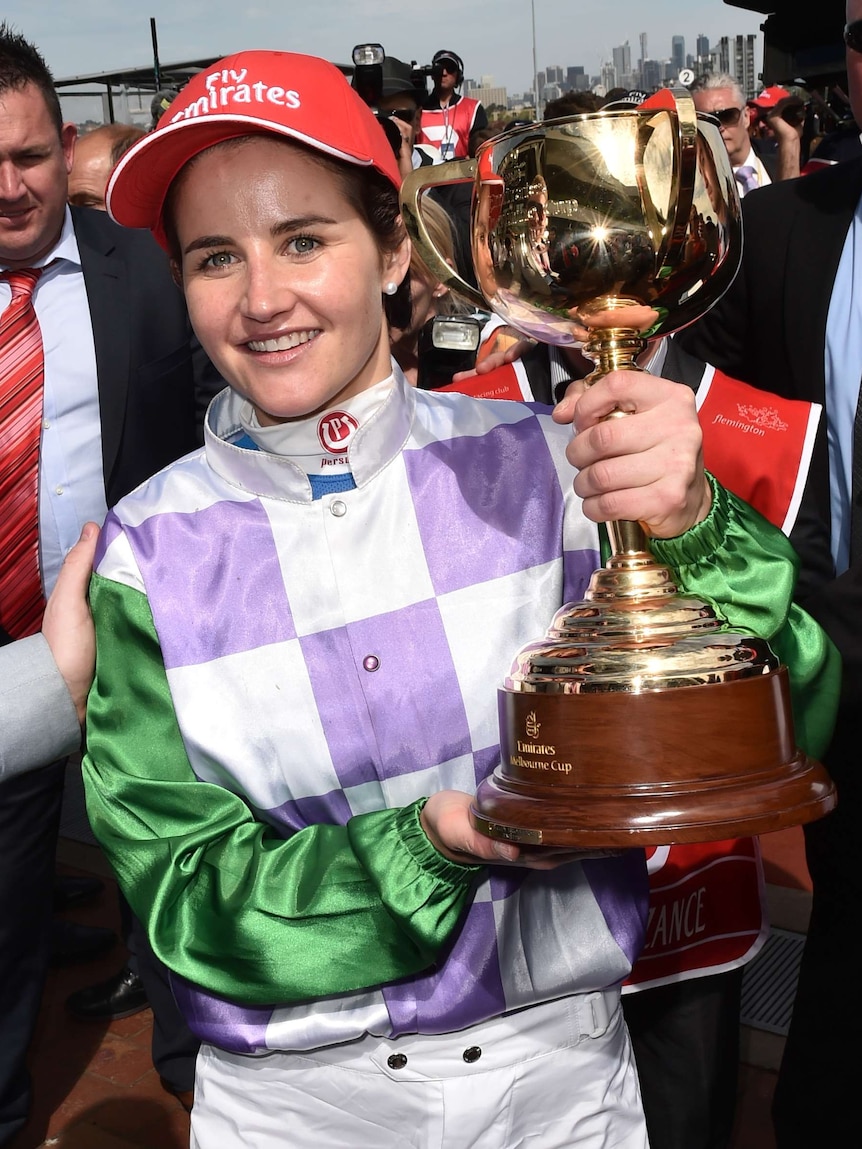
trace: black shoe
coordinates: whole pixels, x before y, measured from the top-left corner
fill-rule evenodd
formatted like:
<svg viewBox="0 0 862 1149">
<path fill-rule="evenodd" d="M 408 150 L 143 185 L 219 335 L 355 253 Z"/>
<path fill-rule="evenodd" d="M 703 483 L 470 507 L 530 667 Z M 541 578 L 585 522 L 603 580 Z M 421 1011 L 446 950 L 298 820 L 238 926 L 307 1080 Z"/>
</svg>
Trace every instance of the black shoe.
<svg viewBox="0 0 862 1149">
<path fill-rule="evenodd" d="M 113 947 L 117 940 L 116 934 L 110 929 L 86 926 L 61 919 L 55 919 L 52 923 L 50 965 L 56 967 L 79 963 L 100 957 Z"/>
<path fill-rule="evenodd" d="M 104 882 L 94 877 L 63 876 L 57 875 L 54 880 L 53 895 L 53 908 L 55 912 L 63 912 L 69 909 L 95 900 L 105 890 Z"/>
<path fill-rule="evenodd" d="M 149 1003 L 141 978 L 127 967 L 126 966 L 111 978 L 73 993 L 66 1000 L 66 1008 L 75 1017 L 84 1020 L 107 1021 L 129 1017 L 147 1008 Z"/>
</svg>

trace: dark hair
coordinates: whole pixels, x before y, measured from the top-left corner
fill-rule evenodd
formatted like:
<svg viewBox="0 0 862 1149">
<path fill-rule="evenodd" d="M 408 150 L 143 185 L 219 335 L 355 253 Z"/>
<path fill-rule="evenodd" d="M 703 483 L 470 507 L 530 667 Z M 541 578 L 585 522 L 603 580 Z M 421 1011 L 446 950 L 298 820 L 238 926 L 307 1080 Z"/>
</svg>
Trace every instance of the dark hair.
<svg viewBox="0 0 862 1149">
<path fill-rule="evenodd" d="M 58 136 L 62 136 L 63 117 L 52 75 L 40 52 L 19 33 L 14 31 L 4 20 L 0 25 L 0 95 L 9 90 L 20 91 L 30 84 L 41 92 L 52 120 L 57 128 Z"/>
<path fill-rule="evenodd" d="M 300 149 L 309 154 L 321 165 L 331 172 L 338 181 L 345 197 L 372 233 L 381 252 L 391 253 L 397 250 L 405 237 L 396 187 L 385 177 L 370 167 L 360 167 L 337 160 L 303 144 L 277 136 L 273 133 L 251 133 L 224 140 L 199 153 L 186 163 L 169 187 L 162 210 L 162 221 L 171 256 L 175 263 L 181 264 L 181 256 L 174 218 L 175 200 L 186 175 L 200 157 L 214 150 L 237 145 L 263 135 Z M 410 270 L 393 296 L 384 295 L 383 300 L 387 324 L 401 328 L 409 326 L 412 314 L 412 300 L 410 288 Z"/>
<path fill-rule="evenodd" d="M 592 113 L 600 109 L 601 101 L 593 92 L 573 91 L 568 92 L 556 99 L 547 102 L 542 119 L 548 120 L 580 114 Z"/>
</svg>

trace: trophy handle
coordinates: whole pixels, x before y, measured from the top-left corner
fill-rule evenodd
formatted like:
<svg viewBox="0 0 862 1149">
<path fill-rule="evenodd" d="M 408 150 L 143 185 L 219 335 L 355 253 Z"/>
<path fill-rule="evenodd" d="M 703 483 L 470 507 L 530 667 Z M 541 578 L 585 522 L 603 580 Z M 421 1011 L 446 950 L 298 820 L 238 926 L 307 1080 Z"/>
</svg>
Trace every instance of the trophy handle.
<svg viewBox="0 0 862 1149">
<path fill-rule="evenodd" d="M 663 253 L 662 266 L 676 267 L 680 252 L 686 241 L 694 195 L 697 167 L 697 149 L 698 127 L 697 112 L 689 91 L 680 85 L 671 89 L 677 108 L 677 135 L 675 143 L 678 195 L 674 204 L 673 218 L 668 229 L 668 239 Z"/>
<path fill-rule="evenodd" d="M 436 185 L 474 182 L 476 169 L 476 159 L 449 161 L 443 164 L 420 167 L 409 174 L 403 181 L 400 193 L 400 203 L 402 216 L 406 230 L 419 255 L 430 271 L 450 289 L 465 297 L 485 311 L 488 305 L 482 294 L 457 274 L 436 247 L 427 229 L 420 205 L 420 199 L 423 192 Z"/>
</svg>

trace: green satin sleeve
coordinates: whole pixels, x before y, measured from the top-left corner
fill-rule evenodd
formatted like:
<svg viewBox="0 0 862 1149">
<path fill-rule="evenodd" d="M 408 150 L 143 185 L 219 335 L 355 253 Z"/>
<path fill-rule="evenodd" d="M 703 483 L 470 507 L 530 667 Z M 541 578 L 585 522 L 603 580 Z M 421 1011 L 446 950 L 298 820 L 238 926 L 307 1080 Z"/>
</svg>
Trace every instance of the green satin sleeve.
<svg viewBox="0 0 862 1149">
<path fill-rule="evenodd" d="M 649 541 L 655 558 L 676 570 L 679 589 L 710 599 L 729 628 L 744 630 L 767 639 L 775 653 L 788 668 L 797 744 L 815 759 L 824 753 L 831 737 L 840 694 L 841 663 L 839 653 L 820 626 L 792 600 L 798 571 L 798 557 L 786 537 L 754 509 L 728 491 L 710 476 L 714 503 L 708 517 L 685 534 L 672 539 Z"/>
<path fill-rule="evenodd" d="M 244 1004 L 284 1003 L 343 993 L 385 983 L 429 968 L 457 928 L 473 890 L 477 867 L 451 863 L 433 847 L 418 824 L 422 803 L 353 817 L 346 826 L 315 824 L 285 840 L 256 818 L 238 795 L 194 777 L 181 737 L 149 605 L 144 594 L 94 574 L 90 599 L 97 630 L 97 675 L 89 698 L 84 773 L 89 818 L 132 908 L 146 926 L 154 950 L 168 967 L 200 986 Z"/>
</svg>

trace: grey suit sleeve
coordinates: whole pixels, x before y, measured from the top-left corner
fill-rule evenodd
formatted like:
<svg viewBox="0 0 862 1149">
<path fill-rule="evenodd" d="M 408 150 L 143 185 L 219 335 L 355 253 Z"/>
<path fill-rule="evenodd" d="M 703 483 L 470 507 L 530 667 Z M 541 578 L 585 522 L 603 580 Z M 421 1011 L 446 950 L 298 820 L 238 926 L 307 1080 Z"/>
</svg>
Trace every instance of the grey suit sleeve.
<svg viewBox="0 0 862 1149">
<path fill-rule="evenodd" d="M 74 704 L 45 639 L 39 634 L 0 647 L 0 780 L 25 771 L 46 765 L 80 748 L 81 732 Z"/>
</svg>

